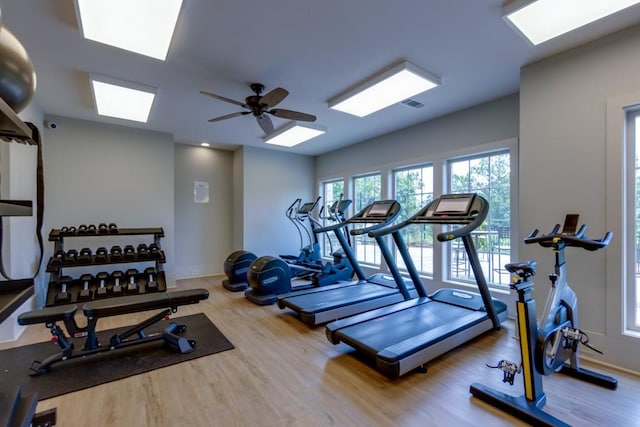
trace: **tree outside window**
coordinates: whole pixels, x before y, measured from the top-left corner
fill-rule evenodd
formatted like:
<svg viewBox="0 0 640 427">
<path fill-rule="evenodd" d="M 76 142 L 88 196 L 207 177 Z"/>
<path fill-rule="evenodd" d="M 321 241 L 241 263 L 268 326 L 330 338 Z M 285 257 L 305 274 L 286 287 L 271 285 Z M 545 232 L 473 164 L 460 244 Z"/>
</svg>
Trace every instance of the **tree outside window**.
<svg viewBox="0 0 640 427">
<path fill-rule="evenodd" d="M 364 176 L 356 177 L 353 179 L 354 191 L 354 209 L 356 213 L 374 201 L 381 199 L 381 175 L 377 174 Z M 363 263 L 376 266 L 380 265 L 381 259 L 381 254 L 375 240 L 365 235 L 353 236 L 352 242 L 357 260 Z"/>
<path fill-rule="evenodd" d="M 402 208 L 398 221 L 404 221 L 415 214 L 433 198 L 433 166 L 427 165 L 394 171 L 394 183 L 395 199 L 401 204 Z M 418 271 L 429 275 L 433 275 L 433 229 L 431 225 L 411 225 L 401 230 L 403 238 L 407 244 L 412 259 Z M 400 269 L 407 270 L 398 251 L 395 250 L 395 259 Z"/>
<path fill-rule="evenodd" d="M 481 263 L 483 271 L 488 282 L 495 284 L 508 286 L 510 280 L 508 272 L 504 268 L 504 264 L 510 262 L 511 247 L 510 218 L 510 157 L 509 152 L 499 152 L 470 158 L 451 160 L 449 164 L 450 193 L 476 193 L 484 197 L 489 201 L 490 209 L 486 220 L 472 235 Z M 473 275 L 461 241 L 457 239 L 450 244 L 449 251 L 449 278 L 463 280 L 473 280 Z"/>
</svg>

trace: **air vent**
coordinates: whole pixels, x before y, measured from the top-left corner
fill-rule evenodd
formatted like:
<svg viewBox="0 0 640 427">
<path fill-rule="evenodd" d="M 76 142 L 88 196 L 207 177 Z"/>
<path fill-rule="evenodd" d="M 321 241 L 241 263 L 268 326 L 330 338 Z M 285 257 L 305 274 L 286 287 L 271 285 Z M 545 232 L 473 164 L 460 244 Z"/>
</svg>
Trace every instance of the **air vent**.
<svg viewBox="0 0 640 427">
<path fill-rule="evenodd" d="M 424 104 L 421 103 L 412 99 L 407 99 L 403 101 L 400 102 L 408 106 L 415 108 L 420 108 L 424 107 Z"/>
</svg>

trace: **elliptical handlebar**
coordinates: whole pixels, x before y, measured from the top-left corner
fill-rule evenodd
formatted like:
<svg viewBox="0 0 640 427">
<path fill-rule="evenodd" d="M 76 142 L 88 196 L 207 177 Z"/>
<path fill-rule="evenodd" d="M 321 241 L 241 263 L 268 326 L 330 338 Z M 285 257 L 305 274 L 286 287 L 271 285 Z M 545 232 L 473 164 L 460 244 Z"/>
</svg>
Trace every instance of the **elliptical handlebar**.
<svg viewBox="0 0 640 427">
<path fill-rule="evenodd" d="M 302 201 L 302 198 L 298 198 L 286 209 L 285 213 L 287 217 L 289 220 L 294 221 L 295 218 L 297 214 L 297 212 Z"/>
<path fill-rule="evenodd" d="M 613 236 L 612 232 L 606 232 L 602 238 L 598 239 L 589 238 L 584 236 L 587 229 L 587 225 L 583 224 L 576 234 L 565 234 L 560 232 L 560 225 L 556 224 L 549 234 L 538 236 L 539 230 L 535 228 L 524 240 L 524 244 L 532 244 L 537 243 L 544 247 L 551 247 L 558 244 L 559 242 L 563 242 L 565 246 L 579 247 L 591 251 L 602 249 L 608 246 Z"/>
</svg>

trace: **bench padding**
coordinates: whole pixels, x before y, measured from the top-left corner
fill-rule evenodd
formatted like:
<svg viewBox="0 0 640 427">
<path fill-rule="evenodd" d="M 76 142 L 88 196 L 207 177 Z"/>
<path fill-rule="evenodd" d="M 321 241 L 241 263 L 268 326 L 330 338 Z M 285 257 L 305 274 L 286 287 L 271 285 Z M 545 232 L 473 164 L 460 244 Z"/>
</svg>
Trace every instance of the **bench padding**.
<svg viewBox="0 0 640 427">
<path fill-rule="evenodd" d="M 97 300 L 86 303 L 83 308 L 84 316 L 89 317 L 98 318 L 144 311 L 176 307 L 182 305 L 193 304 L 208 298 L 209 294 L 208 290 L 204 289 L 193 289 L 189 290 L 184 290 L 159 293 L 151 293 Z"/>
<path fill-rule="evenodd" d="M 50 322 L 55 322 L 71 318 L 73 317 L 77 310 L 77 306 L 73 303 L 68 305 L 64 305 L 44 308 L 23 313 L 18 316 L 18 323 L 21 325 L 26 325 Z"/>
</svg>

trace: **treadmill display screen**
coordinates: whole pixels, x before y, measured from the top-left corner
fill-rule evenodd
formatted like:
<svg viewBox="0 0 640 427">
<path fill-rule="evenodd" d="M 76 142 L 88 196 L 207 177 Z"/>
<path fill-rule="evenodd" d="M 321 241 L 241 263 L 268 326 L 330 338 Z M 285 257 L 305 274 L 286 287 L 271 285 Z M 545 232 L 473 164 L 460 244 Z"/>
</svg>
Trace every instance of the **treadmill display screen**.
<svg viewBox="0 0 640 427">
<path fill-rule="evenodd" d="M 378 217 L 383 216 L 387 216 L 391 207 L 392 207 L 393 203 L 394 202 L 382 202 L 378 203 L 374 203 L 367 213 L 367 216 L 374 216 Z"/>
<path fill-rule="evenodd" d="M 466 215 L 469 211 L 473 196 L 463 196 L 461 197 L 442 197 L 439 201 L 434 213 L 437 215 L 450 214 Z"/>
</svg>

